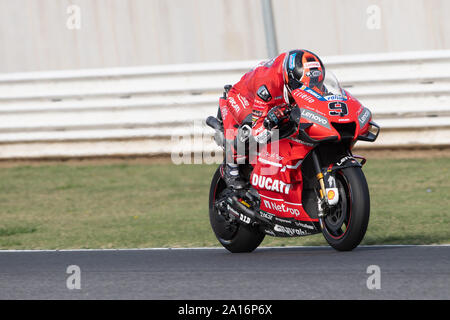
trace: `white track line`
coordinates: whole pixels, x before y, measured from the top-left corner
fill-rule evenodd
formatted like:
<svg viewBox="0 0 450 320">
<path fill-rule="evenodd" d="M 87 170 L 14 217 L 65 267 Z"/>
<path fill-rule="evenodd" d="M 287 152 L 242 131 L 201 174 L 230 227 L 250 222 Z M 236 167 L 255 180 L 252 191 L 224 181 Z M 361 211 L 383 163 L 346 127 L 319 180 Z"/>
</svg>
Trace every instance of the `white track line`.
<svg viewBox="0 0 450 320">
<path fill-rule="evenodd" d="M 109 252 L 132 251 L 168 251 L 175 250 L 173 251 L 182 250 L 226 250 L 222 247 L 194 247 L 188 248 L 181 247 L 183 248 L 131 248 L 109 249 L 22 249 L 14 249 L 0 250 L 0 253 L 18 252 L 21 253 L 46 252 L 103 252 L 101 251 Z M 450 244 L 438 244 L 434 245 L 361 245 L 356 248 L 389 248 L 416 247 L 450 247 Z M 262 249 L 262 250 L 271 249 L 332 249 L 332 246 L 279 246 L 275 247 L 271 246 L 267 247 L 262 246 L 255 250 Z"/>
</svg>

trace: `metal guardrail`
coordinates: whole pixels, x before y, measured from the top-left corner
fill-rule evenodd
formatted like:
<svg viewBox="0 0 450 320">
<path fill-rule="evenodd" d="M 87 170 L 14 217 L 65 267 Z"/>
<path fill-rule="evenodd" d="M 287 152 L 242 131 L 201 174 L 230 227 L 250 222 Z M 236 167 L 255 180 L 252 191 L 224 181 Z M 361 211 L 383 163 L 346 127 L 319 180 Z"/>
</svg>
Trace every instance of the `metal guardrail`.
<svg viewBox="0 0 450 320">
<path fill-rule="evenodd" d="M 258 61 L 214 63 L 102 69 L 6 74 L 0 75 L 0 158 L 30 158 L 127 155 L 168 153 L 181 149 L 170 139 L 175 130 L 186 135 L 194 135 L 194 125 L 216 113 L 218 99 L 224 84 L 234 83 Z M 450 145 L 450 51 L 433 51 L 327 57 L 323 59 L 327 69 L 334 72 L 345 88 L 372 110 L 375 120 L 384 128 L 378 142 L 372 147 L 387 147 L 435 145 Z M 205 146 L 190 146 L 191 150 L 200 148 L 211 150 L 216 148 L 212 144 Z"/>
</svg>

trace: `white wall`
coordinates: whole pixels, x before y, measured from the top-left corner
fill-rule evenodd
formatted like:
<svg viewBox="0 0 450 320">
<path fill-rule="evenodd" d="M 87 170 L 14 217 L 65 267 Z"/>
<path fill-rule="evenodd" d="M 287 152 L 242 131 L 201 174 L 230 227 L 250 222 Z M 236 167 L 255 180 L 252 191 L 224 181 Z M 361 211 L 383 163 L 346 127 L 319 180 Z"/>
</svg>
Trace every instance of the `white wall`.
<svg viewBox="0 0 450 320">
<path fill-rule="evenodd" d="M 421 50 L 437 50 L 450 48 L 450 1 L 443 0 L 303 0 L 274 0 L 274 6 L 280 51 L 288 50 L 294 47 L 308 48 L 323 55 L 355 54 L 364 53 Z M 376 18 L 372 9 L 374 5 L 379 8 L 379 29 L 372 29 L 367 26 Z"/>
<path fill-rule="evenodd" d="M 0 0 L 0 73 L 45 70 L 112 67 L 200 62 L 262 59 L 267 57 L 261 12 L 260 0 Z M 450 1 L 446 0 L 273 0 L 279 47 L 281 51 L 293 48 L 307 48 L 323 55 L 420 50 L 450 49 Z M 69 15 L 66 10 L 73 3 L 81 8 L 81 30 L 70 30 L 65 26 Z M 380 9 L 380 29 L 371 30 L 365 25 L 370 16 L 366 11 L 369 6 L 376 4 Z"/>
</svg>

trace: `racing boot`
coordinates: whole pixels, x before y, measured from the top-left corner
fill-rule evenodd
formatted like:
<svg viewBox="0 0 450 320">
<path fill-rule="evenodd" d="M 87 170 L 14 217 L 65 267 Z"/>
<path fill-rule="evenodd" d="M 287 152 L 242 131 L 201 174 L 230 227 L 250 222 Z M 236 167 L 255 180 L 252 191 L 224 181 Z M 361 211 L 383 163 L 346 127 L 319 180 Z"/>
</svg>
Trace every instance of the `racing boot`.
<svg viewBox="0 0 450 320">
<path fill-rule="evenodd" d="M 235 190 L 239 190 L 243 189 L 246 185 L 245 181 L 243 181 L 239 173 L 239 169 L 238 164 L 232 163 L 226 163 L 223 167 L 223 178 L 225 181 L 228 187 Z"/>
</svg>

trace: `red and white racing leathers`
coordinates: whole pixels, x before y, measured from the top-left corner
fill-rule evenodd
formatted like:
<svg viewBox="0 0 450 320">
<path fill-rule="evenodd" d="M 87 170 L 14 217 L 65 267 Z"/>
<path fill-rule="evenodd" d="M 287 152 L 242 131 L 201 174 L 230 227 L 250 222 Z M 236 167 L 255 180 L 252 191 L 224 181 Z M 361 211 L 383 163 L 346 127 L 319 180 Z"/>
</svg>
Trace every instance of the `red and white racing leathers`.
<svg viewBox="0 0 450 320">
<path fill-rule="evenodd" d="M 236 129 L 249 114 L 252 113 L 252 134 L 258 143 L 265 143 L 270 137 L 270 132 L 264 127 L 263 122 L 269 111 L 274 107 L 282 105 L 286 103 L 283 95 L 284 90 L 283 69 L 283 65 L 286 53 L 283 53 L 278 56 L 270 60 L 262 62 L 244 75 L 229 91 L 226 103 L 221 106 L 222 119 L 224 126 L 226 140 L 232 140 L 236 135 Z"/>
</svg>

